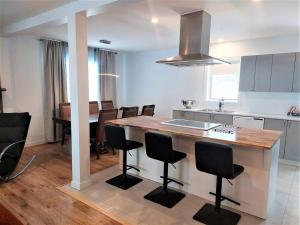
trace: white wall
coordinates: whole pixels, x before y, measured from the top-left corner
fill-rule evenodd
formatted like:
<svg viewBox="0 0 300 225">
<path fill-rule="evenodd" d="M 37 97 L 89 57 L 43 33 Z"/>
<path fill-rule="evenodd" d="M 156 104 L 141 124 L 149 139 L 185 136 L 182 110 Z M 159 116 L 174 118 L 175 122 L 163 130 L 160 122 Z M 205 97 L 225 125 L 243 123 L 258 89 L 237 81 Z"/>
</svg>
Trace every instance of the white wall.
<svg viewBox="0 0 300 225">
<path fill-rule="evenodd" d="M 32 116 L 30 127 L 27 140 L 27 145 L 33 145 L 45 142 L 44 131 L 43 95 L 42 64 L 43 57 L 42 56 L 41 46 L 39 42 L 36 38 L 28 36 L 16 36 L 18 37 L 4 38 L 0 38 L 1 60 L 0 74 L 3 87 L 7 88 L 7 91 L 3 93 L 4 108 L 5 112 L 29 112 Z"/>
<path fill-rule="evenodd" d="M 132 53 L 126 53 L 126 66 L 125 70 L 126 76 L 126 105 L 138 105 L 142 106 L 144 104 L 153 103 L 157 105 L 157 115 L 168 116 L 172 116 L 172 109 L 181 107 L 181 99 L 193 99 L 197 100 L 199 107 L 204 108 L 210 107 L 217 108 L 217 102 L 210 102 L 206 101 L 206 78 L 205 67 L 199 67 L 179 68 L 155 63 L 155 61 L 169 56 L 173 56 L 178 54 L 178 49 L 168 49 L 170 50 L 151 51 Z M 226 43 L 211 45 L 210 55 L 218 57 L 232 57 L 245 55 L 264 54 L 290 52 L 300 52 L 299 40 L 299 36 L 293 35 L 291 36 L 259 39 Z M 237 104 L 225 103 L 225 108 L 239 111 L 263 113 L 282 114 L 286 113 L 290 105 L 299 105 L 299 93 L 240 93 L 240 98 Z"/>
</svg>

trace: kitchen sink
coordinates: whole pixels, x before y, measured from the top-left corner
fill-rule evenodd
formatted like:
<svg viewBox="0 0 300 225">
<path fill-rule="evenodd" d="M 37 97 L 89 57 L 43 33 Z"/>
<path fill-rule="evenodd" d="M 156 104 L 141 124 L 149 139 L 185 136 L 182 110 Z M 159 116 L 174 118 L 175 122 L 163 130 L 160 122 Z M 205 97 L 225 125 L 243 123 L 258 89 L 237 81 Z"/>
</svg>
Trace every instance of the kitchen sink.
<svg viewBox="0 0 300 225">
<path fill-rule="evenodd" d="M 223 110 L 219 111 L 218 109 L 202 109 L 198 111 L 207 112 L 219 112 L 222 113 L 220 112 L 227 113 L 233 113 L 234 111 L 227 110 Z"/>
</svg>

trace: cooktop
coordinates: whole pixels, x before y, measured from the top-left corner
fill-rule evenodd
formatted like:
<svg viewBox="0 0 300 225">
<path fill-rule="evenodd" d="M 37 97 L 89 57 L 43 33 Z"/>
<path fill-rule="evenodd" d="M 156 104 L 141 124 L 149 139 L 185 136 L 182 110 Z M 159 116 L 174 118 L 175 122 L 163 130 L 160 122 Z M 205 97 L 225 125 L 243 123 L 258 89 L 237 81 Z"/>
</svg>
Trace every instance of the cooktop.
<svg viewBox="0 0 300 225">
<path fill-rule="evenodd" d="M 181 119 L 172 119 L 167 121 L 161 122 L 161 124 L 173 126 L 183 127 L 197 129 L 204 130 L 206 131 L 212 129 L 221 125 L 221 124 L 207 122 L 197 121 Z"/>
</svg>

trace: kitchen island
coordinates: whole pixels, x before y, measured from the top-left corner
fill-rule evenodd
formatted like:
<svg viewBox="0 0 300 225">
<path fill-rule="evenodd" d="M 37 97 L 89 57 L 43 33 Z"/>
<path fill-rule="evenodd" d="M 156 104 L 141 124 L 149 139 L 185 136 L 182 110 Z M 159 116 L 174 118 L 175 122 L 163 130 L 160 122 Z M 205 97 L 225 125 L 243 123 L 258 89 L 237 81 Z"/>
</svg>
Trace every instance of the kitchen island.
<svg viewBox="0 0 300 225">
<path fill-rule="evenodd" d="M 213 129 L 207 131 L 196 129 L 172 126 L 163 124 L 169 118 L 159 118 L 143 116 L 120 119 L 109 121 L 113 124 L 126 127 L 128 138 L 134 140 L 144 143 L 144 133 L 147 131 L 155 131 L 171 135 L 173 139 L 173 148 L 186 153 L 188 158 L 179 162 L 173 166 L 169 165 L 169 176 L 176 179 L 184 183 L 183 188 L 171 183 L 170 186 L 206 199 L 210 201 L 214 201 L 214 197 L 209 194 L 210 191 L 215 191 L 216 177 L 197 170 L 195 164 L 195 142 L 199 140 L 226 144 L 231 146 L 233 150 L 234 163 L 244 166 L 245 170 L 239 177 L 232 181 L 233 185 L 224 181 L 223 190 L 223 195 L 233 199 L 241 203 L 240 207 L 224 200 L 223 204 L 258 217 L 266 219 L 272 209 L 275 192 L 279 150 L 280 138 L 281 132 L 278 131 L 238 128 L 232 133 L 224 133 L 216 131 Z M 132 157 L 128 157 L 128 164 L 136 165 L 142 170 L 139 172 L 132 172 L 138 175 L 162 183 L 160 177 L 163 172 L 163 164 L 160 162 L 147 157 L 144 147 L 136 151 L 131 152 Z M 120 154 L 120 165 L 122 165 L 122 154 Z"/>
</svg>

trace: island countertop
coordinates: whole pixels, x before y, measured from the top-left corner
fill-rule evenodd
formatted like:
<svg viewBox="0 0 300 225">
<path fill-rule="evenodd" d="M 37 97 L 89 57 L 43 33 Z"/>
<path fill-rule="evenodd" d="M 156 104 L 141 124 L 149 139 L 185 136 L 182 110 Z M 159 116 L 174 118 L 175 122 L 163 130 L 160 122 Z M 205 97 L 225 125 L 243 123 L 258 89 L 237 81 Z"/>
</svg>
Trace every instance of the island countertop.
<svg viewBox="0 0 300 225">
<path fill-rule="evenodd" d="M 278 131 L 257 129 L 243 128 L 237 128 L 235 134 L 229 134 L 225 133 L 217 132 L 213 130 L 206 131 L 197 129 L 173 126 L 161 124 L 160 123 L 171 119 L 167 118 L 163 118 L 144 116 L 139 116 L 137 117 L 133 117 L 113 120 L 109 121 L 111 123 L 115 125 L 132 127 L 139 128 L 145 130 L 150 130 L 171 133 L 171 134 L 201 139 L 202 138 L 214 140 L 222 142 L 229 144 L 240 146 L 251 147 L 264 150 L 270 150 L 276 142 L 281 136 L 282 132 Z"/>
</svg>

